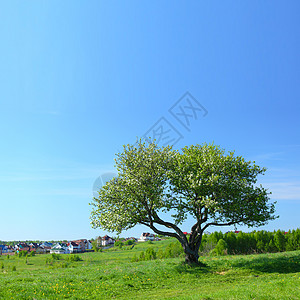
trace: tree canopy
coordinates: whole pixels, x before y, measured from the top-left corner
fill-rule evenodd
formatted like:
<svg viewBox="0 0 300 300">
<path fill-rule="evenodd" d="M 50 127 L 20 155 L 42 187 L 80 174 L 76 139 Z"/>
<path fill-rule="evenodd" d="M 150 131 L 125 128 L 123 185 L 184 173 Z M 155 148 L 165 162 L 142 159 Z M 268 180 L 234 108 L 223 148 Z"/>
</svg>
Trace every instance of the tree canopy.
<svg viewBox="0 0 300 300">
<path fill-rule="evenodd" d="M 237 224 L 250 226 L 260 226 L 275 218 L 275 203 L 269 203 L 269 194 L 266 188 L 257 185 L 257 175 L 263 175 L 266 169 L 258 166 L 253 162 L 247 161 L 241 156 L 235 156 L 234 152 L 225 153 L 225 150 L 213 144 L 207 144 L 186 146 L 180 151 L 174 150 L 170 147 L 159 147 L 156 143 L 139 140 L 135 145 L 128 145 L 124 146 L 123 152 L 117 154 L 115 159 L 118 175 L 100 189 L 98 197 L 94 198 L 92 202 L 91 223 L 94 228 L 100 228 L 120 233 L 139 224 L 146 225 L 158 234 L 177 238 L 183 247 L 187 263 L 198 263 L 198 252 L 201 242 L 203 232 L 210 226 L 221 226 Z M 179 227 L 188 217 L 192 216 L 195 221 L 191 229 L 191 233 L 188 238 Z M 165 221 L 166 213 L 171 214 L 173 221 Z"/>
</svg>

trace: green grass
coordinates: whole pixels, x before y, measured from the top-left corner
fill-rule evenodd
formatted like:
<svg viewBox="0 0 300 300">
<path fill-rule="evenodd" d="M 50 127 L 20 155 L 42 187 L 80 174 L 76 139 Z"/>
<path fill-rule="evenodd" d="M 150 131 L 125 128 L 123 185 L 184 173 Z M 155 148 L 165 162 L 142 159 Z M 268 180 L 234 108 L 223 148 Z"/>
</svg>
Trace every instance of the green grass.
<svg viewBox="0 0 300 300">
<path fill-rule="evenodd" d="M 0 299 L 115 299 L 269 299 L 300 299 L 300 251 L 287 252 L 283 253 L 242 256 L 200 257 L 201 261 L 207 264 L 206 268 L 196 267 L 192 268 L 183 264 L 183 258 L 174 258 L 159 260 L 136 262 L 130 261 L 134 254 L 138 255 L 148 247 L 163 248 L 172 241 L 171 239 L 151 244 L 142 243 L 135 246 L 132 250 L 123 249 L 111 249 L 103 252 L 79 254 L 83 261 L 65 261 L 65 255 L 61 255 L 61 260 L 54 261 L 52 265 L 46 264 L 46 259 L 51 260 L 51 255 L 38 255 L 28 258 L 27 265 L 24 258 L 10 257 L 0 256 Z M 17 271 L 12 270 L 14 265 Z M 1 268 L 3 262 L 4 269 Z"/>
</svg>

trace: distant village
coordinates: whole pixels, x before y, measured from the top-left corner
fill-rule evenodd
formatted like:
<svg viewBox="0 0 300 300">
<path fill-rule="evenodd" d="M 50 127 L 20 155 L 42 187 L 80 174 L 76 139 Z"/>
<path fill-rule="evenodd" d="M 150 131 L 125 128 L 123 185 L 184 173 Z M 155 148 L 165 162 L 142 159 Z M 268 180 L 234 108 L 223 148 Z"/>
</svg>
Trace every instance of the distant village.
<svg viewBox="0 0 300 300">
<path fill-rule="evenodd" d="M 93 244 L 97 247 L 106 249 L 114 246 L 114 245 L 117 240 L 107 235 L 102 237 L 98 237 L 94 240 L 82 239 L 65 242 L 61 242 L 53 243 L 47 241 L 40 243 L 31 242 L 31 243 L 24 242 L 20 242 L 15 245 L 0 245 L 0 255 L 12 255 L 20 252 L 21 251 L 34 252 L 37 254 L 44 254 L 49 253 L 62 254 L 81 253 L 89 251 L 93 251 Z M 122 241 L 126 241 L 131 240 L 134 242 L 140 242 L 161 240 L 152 233 L 142 233 L 139 239 L 132 237 L 122 239 Z"/>
</svg>

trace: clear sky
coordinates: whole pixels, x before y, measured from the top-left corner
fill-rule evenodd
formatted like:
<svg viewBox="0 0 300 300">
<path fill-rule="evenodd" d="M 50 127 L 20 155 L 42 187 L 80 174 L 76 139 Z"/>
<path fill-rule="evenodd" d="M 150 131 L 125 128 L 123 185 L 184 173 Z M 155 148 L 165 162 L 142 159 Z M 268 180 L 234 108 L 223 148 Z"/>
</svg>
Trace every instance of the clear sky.
<svg viewBox="0 0 300 300">
<path fill-rule="evenodd" d="M 51 239 L 66 239 L 91 238 L 107 232 L 91 229 L 89 217 L 94 181 L 103 174 L 114 171 L 114 154 L 121 150 L 123 144 L 132 143 L 155 126 L 170 124 L 180 138 L 174 146 L 178 149 L 186 145 L 208 142 L 213 142 L 269 169 L 259 181 L 273 192 L 271 199 L 278 201 L 277 213 L 281 217 L 261 229 L 291 229 L 299 227 L 300 197 L 300 117 L 300 36 L 299 1 L 189 1 L 147 1 L 110 2 L 104 1 L 73 1 L 1 1 L 0 16 L 0 128 L 1 137 L 0 158 L 0 205 L 1 219 L 0 240 Z M 198 108 L 196 118 L 191 108 L 188 127 L 174 112 L 187 97 L 181 98 L 188 91 Z M 123 235 L 138 236 L 147 228 L 138 226 Z M 183 226 L 184 231 L 189 231 L 190 222 Z"/>
</svg>

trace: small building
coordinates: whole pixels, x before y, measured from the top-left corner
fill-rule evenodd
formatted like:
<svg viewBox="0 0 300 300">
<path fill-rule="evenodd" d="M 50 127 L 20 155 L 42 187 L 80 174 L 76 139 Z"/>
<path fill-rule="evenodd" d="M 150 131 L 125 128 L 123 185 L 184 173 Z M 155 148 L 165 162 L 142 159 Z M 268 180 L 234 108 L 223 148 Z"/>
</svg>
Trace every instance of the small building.
<svg viewBox="0 0 300 300">
<path fill-rule="evenodd" d="M 88 250 L 92 249 L 92 245 L 91 241 L 90 241 L 86 239 L 81 239 L 77 240 L 74 240 L 73 242 L 79 245 L 80 249 L 80 252 L 86 252 L 84 251 Z"/>
<path fill-rule="evenodd" d="M 51 255 L 52 253 L 59 254 L 69 254 L 70 252 L 66 244 L 60 243 L 56 243 L 58 244 L 55 244 L 50 250 Z"/>
<path fill-rule="evenodd" d="M 103 236 L 105 237 L 102 237 L 101 243 L 102 241 L 102 246 L 105 246 L 114 245 L 115 241 L 115 240 L 107 235 Z"/>
<path fill-rule="evenodd" d="M 74 242 L 75 241 L 71 241 L 67 244 L 69 252 L 71 253 L 75 253 L 82 252 L 81 249 L 80 245 Z"/>
<path fill-rule="evenodd" d="M 154 241 L 155 237 L 155 235 L 151 233 L 142 233 L 140 238 L 139 241 L 147 241 L 151 240 L 149 241 Z"/>
<path fill-rule="evenodd" d="M 0 255 L 1 255 L 8 252 L 8 249 L 6 245 L 0 245 Z"/>
<path fill-rule="evenodd" d="M 44 242 L 39 246 L 42 247 L 45 251 L 45 253 L 50 252 L 51 247 L 52 249 L 53 244 L 50 242 L 46 242 L 48 241 Z"/>
<path fill-rule="evenodd" d="M 29 245 L 26 243 L 22 242 L 14 246 L 14 248 L 17 252 L 22 251 L 26 251 L 30 252 L 30 245 Z"/>
</svg>

